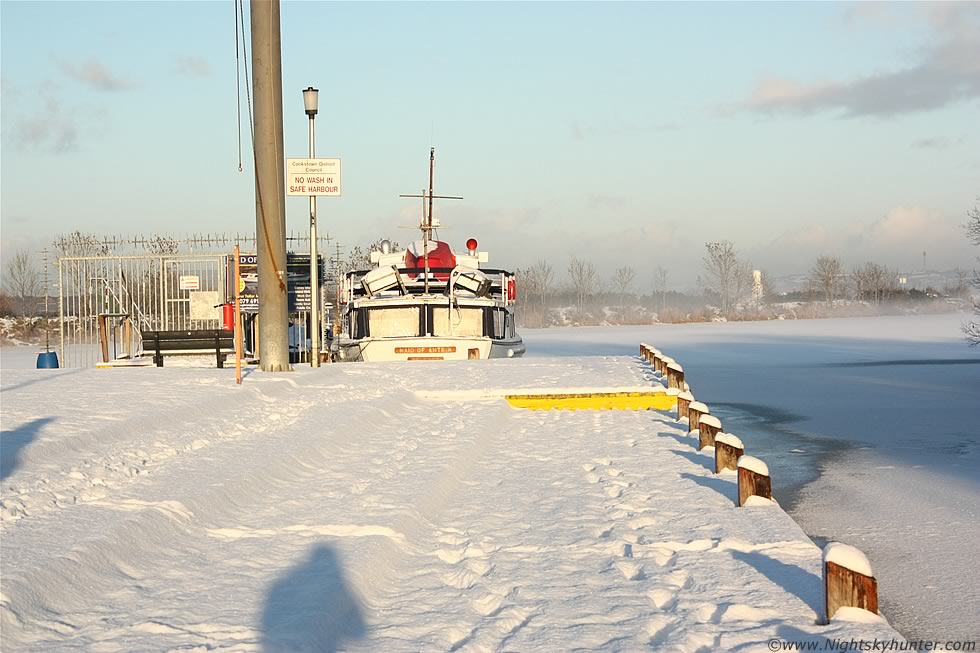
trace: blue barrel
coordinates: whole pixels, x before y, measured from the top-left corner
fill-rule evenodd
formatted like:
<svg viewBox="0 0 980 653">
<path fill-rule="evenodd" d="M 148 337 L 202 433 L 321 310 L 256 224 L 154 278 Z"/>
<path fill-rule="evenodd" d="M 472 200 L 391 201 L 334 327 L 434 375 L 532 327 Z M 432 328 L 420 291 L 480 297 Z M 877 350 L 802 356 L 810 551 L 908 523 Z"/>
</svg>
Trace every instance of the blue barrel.
<svg viewBox="0 0 980 653">
<path fill-rule="evenodd" d="M 37 357 L 36 368 L 39 369 L 55 369 L 59 368 L 59 364 L 57 352 L 53 351 L 49 351 L 45 352 L 39 352 Z"/>
</svg>

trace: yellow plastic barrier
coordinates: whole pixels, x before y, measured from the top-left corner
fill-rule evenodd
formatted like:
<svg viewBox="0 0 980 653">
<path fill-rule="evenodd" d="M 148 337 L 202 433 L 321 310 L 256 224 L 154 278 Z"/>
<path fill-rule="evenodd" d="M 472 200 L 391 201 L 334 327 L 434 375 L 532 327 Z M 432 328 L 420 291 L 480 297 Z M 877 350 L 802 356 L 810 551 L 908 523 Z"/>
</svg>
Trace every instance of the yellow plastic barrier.
<svg viewBox="0 0 980 653">
<path fill-rule="evenodd" d="M 513 407 L 534 410 L 668 410 L 676 407 L 678 397 L 661 392 L 589 392 L 585 393 L 525 394 L 505 395 L 507 402 Z"/>
</svg>

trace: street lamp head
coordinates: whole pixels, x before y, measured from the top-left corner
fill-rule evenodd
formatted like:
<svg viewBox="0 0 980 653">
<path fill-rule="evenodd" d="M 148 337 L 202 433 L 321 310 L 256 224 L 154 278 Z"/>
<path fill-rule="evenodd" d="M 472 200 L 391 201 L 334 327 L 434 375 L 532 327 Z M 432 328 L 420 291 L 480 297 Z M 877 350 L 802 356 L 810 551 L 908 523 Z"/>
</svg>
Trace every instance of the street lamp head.
<svg viewBox="0 0 980 653">
<path fill-rule="evenodd" d="M 317 115 L 318 103 L 318 89 L 316 89 L 311 86 L 303 90 L 305 109 L 306 114 L 311 117 Z"/>
</svg>

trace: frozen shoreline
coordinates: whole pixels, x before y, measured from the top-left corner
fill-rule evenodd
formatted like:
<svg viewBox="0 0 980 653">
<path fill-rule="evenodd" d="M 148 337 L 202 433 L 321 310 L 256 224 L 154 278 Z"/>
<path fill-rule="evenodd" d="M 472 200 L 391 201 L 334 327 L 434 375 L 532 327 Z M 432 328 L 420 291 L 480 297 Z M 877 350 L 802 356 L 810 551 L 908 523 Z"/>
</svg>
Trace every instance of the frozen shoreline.
<svg viewBox="0 0 980 653">
<path fill-rule="evenodd" d="M 727 411 L 732 405 L 735 427 L 728 427 L 752 446 L 759 432 L 762 447 L 778 447 L 781 432 L 824 446 L 814 457 L 798 459 L 818 467 L 797 476 L 811 479 L 795 488 L 779 479 L 781 465 L 772 465 L 777 497 L 781 490 L 793 517 L 817 540 L 836 539 L 860 546 L 874 561 L 879 576 L 883 610 L 896 628 L 912 639 L 947 635 L 975 638 L 975 615 L 980 613 L 980 575 L 971 558 L 980 537 L 980 480 L 974 474 L 980 462 L 980 435 L 972 427 L 980 413 L 980 352 L 963 343 L 959 328 L 966 314 L 794 321 L 532 330 L 523 332 L 531 355 L 633 354 L 637 342 L 647 342 L 681 362 L 698 399 Z M 766 433 L 769 426 L 774 408 L 777 428 Z M 793 459 L 785 449 L 776 458 Z"/>
</svg>

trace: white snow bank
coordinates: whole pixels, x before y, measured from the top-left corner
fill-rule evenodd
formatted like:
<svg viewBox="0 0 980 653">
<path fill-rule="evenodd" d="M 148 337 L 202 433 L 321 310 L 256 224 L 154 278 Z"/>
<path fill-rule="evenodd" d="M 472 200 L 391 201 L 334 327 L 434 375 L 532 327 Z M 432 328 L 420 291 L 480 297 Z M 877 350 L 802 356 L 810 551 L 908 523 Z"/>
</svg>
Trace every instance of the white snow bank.
<svg viewBox="0 0 980 653">
<path fill-rule="evenodd" d="M 844 606 L 839 608 L 832 618 L 835 621 L 839 621 L 858 624 L 879 625 L 884 625 L 888 623 L 886 619 L 882 616 L 860 608 L 848 606 Z"/>
<path fill-rule="evenodd" d="M 769 469 L 765 462 L 755 457 L 747 455 L 744 455 L 739 458 L 738 465 L 739 468 L 745 468 L 758 474 L 766 476 L 769 476 Z"/>
<path fill-rule="evenodd" d="M 694 397 L 692 393 L 686 390 L 678 394 L 678 399 L 687 400 L 685 401 L 694 402 Z"/>
<path fill-rule="evenodd" d="M 870 562 L 863 552 L 855 547 L 845 544 L 837 542 L 831 542 L 824 547 L 823 554 L 823 558 L 824 562 L 831 562 L 855 572 L 867 576 L 873 576 L 872 568 Z"/>
<path fill-rule="evenodd" d="M 631 357 L 513 360 L 426 365 L 344 364 L 277 375 L 253 372 L 237 387 L 231 370 L 162 368 L 41 372 L 3 371 L 3 503 L 19 516 L 3 524 L 3 593 L 0 604 L 4 651 L 328 650 L 416 652 L 420 650 L 648 650 L 651 643 L 678 650 L 755 650 L 787 630 L 832 639 L 896 637 L 886 625 L 815 624 L 821 608 L 820 552 L 784 511 L 733 509 L 734 484 L 687 455 L 691 448 L 672 418 L 656 411 L 517 411 L 502 403 L 418 400 L 415 390 L 448 391 L 488 388 L 632 387 L 643 382 L 643 369 Z"/>
<path fill-rule="evenodd" d="M 723 432 L 715 435 L 715 443 L 721 442 L 737 448 L 744 449 L 744 446 L 741 440 L 733 434 Z"/>
<path fill-rule="evenodd" d="M 706 414 L 710 412 L 708 408 L 703 402 L 693 401 L 689 406 L 689 410 L 694 410 Z"/>
<path fill-rule="evenodd" d="M 770 499 L 756 495 L 750 495 L 742 505 L 745 507 L 778 507 L 778 503 Z"/>
</svg>

